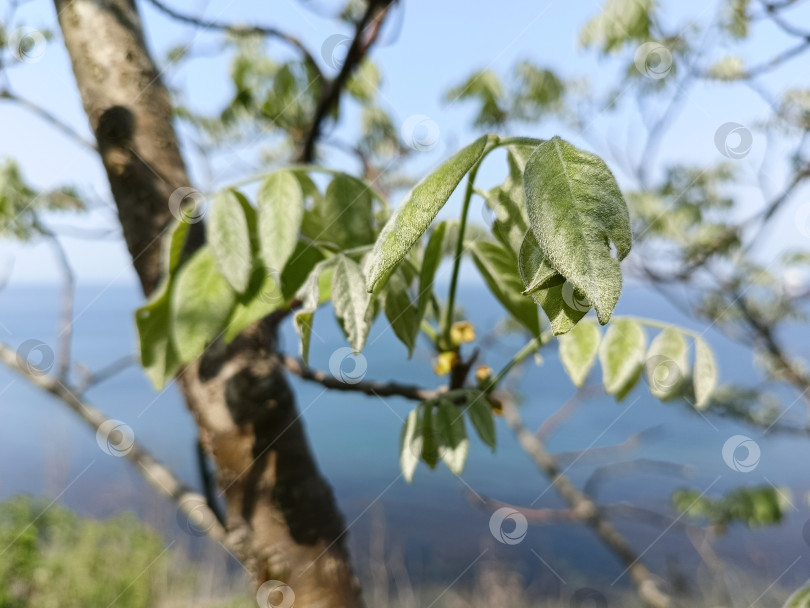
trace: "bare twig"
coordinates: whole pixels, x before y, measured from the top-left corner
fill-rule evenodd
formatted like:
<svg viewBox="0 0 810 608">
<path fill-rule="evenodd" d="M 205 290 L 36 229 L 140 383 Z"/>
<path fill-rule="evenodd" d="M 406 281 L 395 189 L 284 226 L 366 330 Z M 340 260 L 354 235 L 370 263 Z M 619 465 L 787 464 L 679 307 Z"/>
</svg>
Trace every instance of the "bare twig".
<svg viewBox="0 0 810 608">
<path fill-rule="evenodd" d="M 34 114 L 60 131 L 78 144 L 93 151 L 97 151 L 96 145 L 90 141 L 86 139 L 69 125 L 47 110 L 29 100 L 19 96 L 7 89 L 4 89 L 0 91 L 0 100 L 5 100 L 13 102 Z"/>
<path fill-rule="evenodd" d="M 265 36 L 277 39 L 297 49 L 301 54 L 306 62 L 321 79 L 323 75 L 314 57 L 300 39 L 271 26 L 247 25 L 232 24 L 214 20 L 209 20 L 182 13 L 170 7 L 160 0 L 148 0 L 152 5 L 171 18 L 181 22 L 208 30 L 224 31 L 236 36 L 248 36 L 252 35 Z"/>
<path fill-rule="evenodd" d="M 623 562 L 642 600 L 650 606 L 656 608 L 668 608 L 673 605 L 671 598 L 660 590 L 652 573 L 640 562 L 640 558 L 614 526 L 604 518 L 591 498 L 575 487 L 560 469 L 556 461 L 536 435 L 525 427 L 514 405 L 507 398 L 503 404 L 504 417 L 526 453 L 532 458 L 539 469 L 549 477 L 551 483 L 562 497 L 571 507 L 577 519 L 581 520 L 594 530 L 600 538 Z"/>
<path fill-rule="evenodd" d="M 226 531 L 219 523 L 215 514 L 210 511 L 203 496 L 187 487 L 172 471 L 159 461 L 137 442 L 133 442 L 130 448 L 126 451 L 125 456 L 134 463 L 143 476 L 157 491 L 178 503 L 178 508 L 192 521 L 205 521 L 204 531 L 238 557 L 241 552 L 236 544 L 229 542 Z M 78 397 L 75 390 L 55 376 L 37 373 L 31 370 L 24 361 L 19 360 L 17 352 L 6 344 L 0 343 L 0 361 L 25 378 L 28 382 L 54 396 L 73 410 L 97 433 L 103 432 L 103 425 L 111 421 L 101 411 Z"/>
<path fill-rule="evenodd" d="M 73 387 L 80 396 L 88 389 L 116 375 L 122 371 L 139 363 L 138 358 L 134 355 L 127 355 L 118 359 L 96 371 L 91 370 L 83 366 L 79 373 L 81 381 Z"/>
<path fill-rule="evenodd" d="M 315 146 L 320 136 L 324 121 L 338 103 L 343 89 L 354 70 L 362 61 L 375 41 L 393 0 L 370 0 L 367 9 L 356 25 L 355 35 L 347 52 L 344 62 L 338 75 L 324 87 L 322 96 L 316 108 L 314 116 L 299 156 L 299 162 L 308 163 L 314 161 L 315 151 Z"/>
<path fill-rule="evenodd" d="M 340 391 L 360 392 L 370 395 L 376 395 L 381 397 L 390 396 L 398 396 L 417 401 L 424 401 L 435 398 L 445 392 L 444 388 L 434 389 L 427 389 L 417 386 L 392 382 L 384 383 L 372 381 L 348 382 L 341 380 L 326 372 L 312 369 L 298 359 L 286 355 L 283 359 L 283 363 L 287 370 L 305 380 L 317 383 L 327 388 Z"/>
</svg>

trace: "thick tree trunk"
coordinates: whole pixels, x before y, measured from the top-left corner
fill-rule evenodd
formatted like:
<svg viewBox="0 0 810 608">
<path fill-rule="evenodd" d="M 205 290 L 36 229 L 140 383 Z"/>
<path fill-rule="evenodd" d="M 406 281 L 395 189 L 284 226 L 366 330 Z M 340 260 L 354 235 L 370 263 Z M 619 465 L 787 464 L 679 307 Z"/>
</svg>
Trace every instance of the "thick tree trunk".
<svg viewBox="0 0 810 608">
<path fill-rule="evenodd" d="M 202 440 L 217 464 L 218 482 L 226 502 L 228 541 L 255 576 L 256 585 L 268 580 L 281 580 L 294 590 L 296 606 L 332 608 L 361 606 L 359 587 L 351 569 L 344 542 L 344 526 L 330 488 L 318 471 L 275 349 L 275 327 L 267 320 L 251 327 L 229 345 L 214 344 L 202 359 L 187 367 L 179 376 L 180 387 L 199 427 Z M 146 48 L 137 9 L 131 0 L 54 0 L 59 20 L 85 110 L 95 134 L 118 210 L 124 235 L 145 294 L 149 294 L 160 281 L 160 237 L 172 217 L 168 201 L 177 188 L 190 186 L 172 122 L 171 104 L 159 73 Z"/>
</svg>

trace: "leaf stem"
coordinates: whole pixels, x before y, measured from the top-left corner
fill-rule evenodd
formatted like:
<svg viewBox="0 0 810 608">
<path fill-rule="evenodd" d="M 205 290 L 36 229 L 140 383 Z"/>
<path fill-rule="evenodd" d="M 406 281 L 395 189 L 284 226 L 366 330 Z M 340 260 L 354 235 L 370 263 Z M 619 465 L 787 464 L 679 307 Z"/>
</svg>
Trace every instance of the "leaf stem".
<svg viewBox="0 0 810 608">
<path fill-rule="evenodd" d="M 640 324 L 661 329 L 673 329 L 680 333 L 690 336 L 697 340 L 703 339 L 703 335 L 695 331 L 684 328 L 674 324 L 647 318 L 634 316 L 622 316 L 613 316 L 614 320 L 619 318 L 634 321 Z"/>
<path fill-rule="evenodd" d="M 441 328 L 442 348 L 446 348 L 451 343 L 450 338 L 450 329 L 452 325 L 458 279 L 460 271 L 461 259 L 463 253 L 464 243 L 468 212 L 472 196 L 474 192 L 474 181 L 480 164 L 480 160 L 469 172 L 461 214 L 451 280 L 449 288 L 448 300 L 444 322 Z M 482 157 L 486 156 L 486 150 Z"/>
<path fill-rule="evenodd" d="M 532 339 L 517 352 L 513 357 L 491 380 L 485 391 L 490 392 L 495 389 L 498 385 L 512 369 L 538 350 L 552 337 L 553 333 L 549 330 Z"/>
</svg>

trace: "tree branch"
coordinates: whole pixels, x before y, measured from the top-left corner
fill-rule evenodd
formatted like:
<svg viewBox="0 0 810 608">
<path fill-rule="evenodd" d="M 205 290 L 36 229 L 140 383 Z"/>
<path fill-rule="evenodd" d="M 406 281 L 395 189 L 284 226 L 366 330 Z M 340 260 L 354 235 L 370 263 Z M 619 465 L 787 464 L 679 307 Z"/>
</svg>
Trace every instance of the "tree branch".
<svg viewBox="0 0 810 608">
<path fill-rule="evenodd" d="M 395 0 L 369 0 L 369 4 L 362 18 L 357 22 L 355 35 L 348 50 L 341 70 L 334 79 L 326 83 L 322 96 L 316 108 L 312 123 L 298 158 L 299 162 L 310 163 L 314 160 L 315 146 L 320 136 L 323 124 L 327 116 L 339 102 L 341 93 L 353 71 L 362 61 L 375 41 L 391 4 Z"/>
<path fill-rule="evenodd" d="M 435 398 L 447 391 L 444 387 L 437 389 L 427 389 L 414 385 L 403 384 L 395 382 L 383 383 L 372 381 L 362 381 L 354 383 L 347 383 L 326 372 L 312 369 L 298 359 L 288 356 L 283 356 L 282 361 L 287 370 L 305 380 L 317 383 L 327 388 L 340 391 L 359 392 L 369 395 L 374 395 L 382 397 L 389 396 L 398 396 L 421 402 Z"/>
<path fill-rule="evenodd" d="M 124 456 L 134 463 L 145 479 L 160 493 L 174 500 L 180 509 L 191 521 L 205 521 L 204 531 L 230 551 L 238 554 L 238 548 L 229 542 L 226 531 L 219 523 L 215 514 L 208 508 L 204 497 L 187 486 L 168 468 L 137 443 L 134 443 Z M 0 342 L 0 361 L 22 376 L 30 383 L 56 397 L 81 417 L 95 432 L 99 432 L 102 426 L 111 420 L 96 408 L 78 397 L 75 390 L 52 375 L 36 373 L 19 360 L 17 352 L 7 345 Z"/>
<path fill-rule="evenodd" d="M 556 461 L 536 435 L 525 427 L 516 408 L 509 399 L 505 399 L 503 403 L 504 418 L 516 436 L 523 449 L 530 456 L 541 471 L 547 475 L 551 483 L 562 497 L 571 507 L 575 517 L 593 529 L 604 543 L 617 555 L 624 564 L 642 600 L 653 608 L 668 608 L 673 605 L 671 598 L 659 589 L 654 576 L 640 561 L 640 557 L 611 523 L 604 518 L 591 498 L 577 488 L 560 469 Z"/>
<path fill-rule="evenodd" d="M 197 27 L 213 30 L 223 31 L 236 36 L 247 36 L 256 35 L 274 38 L 286 43 L 300 52 L 306 62 L 316 73 L 323 80 L 323 74 L 313 56 L 301 40 L 274 27 L 254 25 L 240 25 L 195 17 L 178 11 L 168 6 L 160 0 L 149 0 L 150 3 L 163 13 L 173 19 Z"/>
<path fill-rule="evenodd" d="M 0 92 L 0 100 L 5 100 L 13 102 L 39 117 L 80 145 L 93 151 L 97 151 L 96 145 L 90 141 L 86 139 L 71 127 L 49 111 L 29 100 L 19 96 L 7 89 L 2 89 Z"/>
</svg>

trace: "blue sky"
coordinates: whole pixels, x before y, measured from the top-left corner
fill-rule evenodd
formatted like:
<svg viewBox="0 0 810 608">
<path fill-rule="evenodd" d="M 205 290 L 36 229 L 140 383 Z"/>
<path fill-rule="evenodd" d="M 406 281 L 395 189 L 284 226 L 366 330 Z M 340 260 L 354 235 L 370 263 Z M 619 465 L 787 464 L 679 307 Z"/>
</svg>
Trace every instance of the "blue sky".
<svg viewBox="0 0 810 608">
<path fill-rule="evenodd" d="M 478 134 L 471 127 L 472 108 L 464 103 L 449 104 L 441 100 L 445 91 L 465 79 L 473 69 L 488 68 L 507 74 L 515 63 L 526 58 L 551 67 L 567 79 L 586 77 L 598 88 L 614 83 L 619 65 L 578 46 L 578 31 L 598 9 L 601 2 L 579 2 L 502 0 L 498 3 L 445 0 L 438 2 L 407 2 L 398 8 L 373 55 L 383 74 L 381 101 L 400 125 L 411 115 L 427 115 L 439 128 L 439 142 L 434 149 L 416 154 L 410 168 L 418 175 Z M 87 216 L 54 218 L 53 223 L 93 228 L 114 225 L 115 217 L 103 169 L 97 158 L 20 108 L 6 103 L 0 106 L 0 157 L 15 157 L 31 182 L 42 188 L 68 183 L 93 194 L 97 207 Z M 656 168 L 679 159 L 708 164 L 724 160 L 715 147 L 714 134 L 720 125 L 732 121 L 751 126 L 768 115 L 766 104 L 741 85 L 709 84 L 697 87 L 662 145 Z M 270 24 L 300 36 L 316 54 L 330 35 L 352 33 L 332 20 L 319 17 L 318 11 L 328 11 L 331 3 L 285 0 L 274 2 L 215 0 L 211 2 L 172 2 L 178 9 L 212 19 Z M 48 108 L 90 139 L 91 135 L 75 87 L 67 56 L 58 38 L 49 44 L 41 60 L 11 70 L 10 79 L 15 91 Z M 515 134 L 545 137 L 558 133 L 604 156 L 622 184 L 628 181 L 610 155 L 614 152 L 638 156 L 643 140 L 643 129 L 633 104 L 627 104 L 621 111 L 593 115 L 585 137 L 565 131 L 560 125 L 548 123 L 515 129 Z M 64 243 L 81 282 L 130 283 L 135 281 L 124 244 L 117 240 L 104 242 L 65 238 Z M 197 110 L 218 110 L 230 95 L 227 58 L 213 57 L 194 60 L 180 71 L 170 69 L 163 75 L 170 86 L 182 90 Z M 193 44 L 193 48 L 210 48 L 220 34 L 198 32 L 174 23 L 142 0 L 140 4 L 150 45 L 158 58 L 177 45 Z M 58 271 L 47 246 L 19 246 L 4 242 L 0 244 L 0 271 L 13 260 L 12 283 L 58 281 Z M 763 201 L 756 177 L 764 156 L 775 158 L 765 172 L 774 192 L 779 187 L 787 169 L 763 138 L 755 136 L 751 154 L 737 162 L 740 169 L 739 195 L 749 208 Z M 768 256 L 785 244 L 806 244 L 806 238 L 795 222 L 796 206 L 807 200 L 806 188 L 781 216 L 763 255 Z M 766 24 L 754 29 L 754 41 L 739 53 L 751 63 L 758 63 L 793 43 Z M 708 23 L 717 15 L 719 3 L 663 1 L 664 14 L 677 23 L 686 14 Z M 55 29 L 55 16 L 50 2 L 35 0 L 18 13 L 22 21 L 29 26 Z M 801 58 L 767 78 L 774 89 L 807 84 Z M 494 160 L 481 169 L 482 183 L 501 181 L 504 168 Z M 205 184 L 205 175 L 187 145 L 186 152 L 196 185 Z M 251 154 L 233 150 L 233 170 L 247 170 Z M 327 164 L 348 167 L 346 158 L 339 155 L 327 159 Z M 457 201 L 450 201 L 446 215 L 457 213 Z M 270 47 L 281 54 L 288 51 L 276 42 Z M 804 9 L 805 23 L 810 24 L 810 11 Z M 479 218 L 480 206 L 474 205 L 475 220 Z"/>
</svg>

